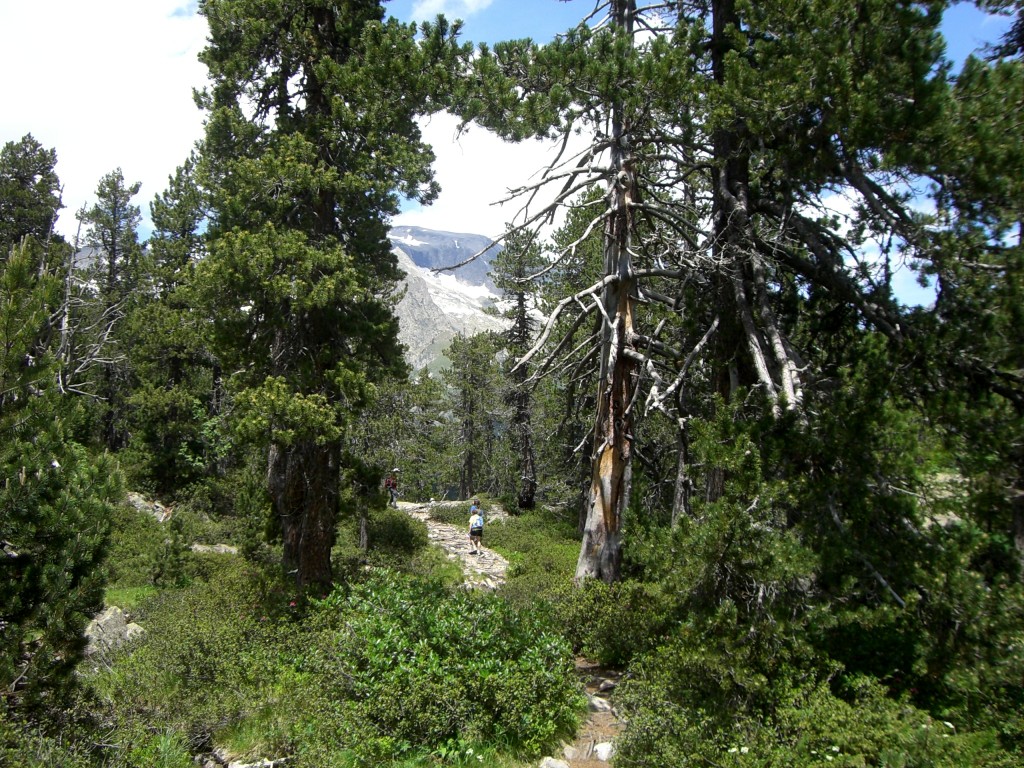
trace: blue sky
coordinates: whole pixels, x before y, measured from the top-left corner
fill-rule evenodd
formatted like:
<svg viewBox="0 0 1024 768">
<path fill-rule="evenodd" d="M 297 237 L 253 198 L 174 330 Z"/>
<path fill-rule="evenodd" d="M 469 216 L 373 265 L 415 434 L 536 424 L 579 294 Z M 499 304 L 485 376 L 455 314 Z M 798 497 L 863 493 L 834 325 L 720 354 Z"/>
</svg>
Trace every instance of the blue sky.
<svg viewBox="0 0 1024 768">
<path fill-rule="evenodd" d="M 451 18 L 461 18 L 465 22 L 464 33 L 466 38 L 476 43 L 528 37 L 538 40 L 546 40 L 576 24 L 594 6 L 592 0 L 389 0 L 385 4 L 389 14 L 403 21 L 428 19 L 440 12 Z M 1009 25 L 1003 17 L 986 17 L 970 3 L 959 3 L 947 12 L 944 26 L 950 58 L 960 61 L 979 46 L 998 37 Z"/>
<path fill-rule="evenodd" d="M 496 41 L 529 37 L 538 41 L 549 40 L 556 34 L 573 26 L 594 7 L 592 0 L 485 0 L 390 0 L 385 4 L 389 14 L 403 21 L 431 19 L 441 12 L 450 19 L 462 19 L 465 23 L 464 36 L 475 43 Z"/>
<path fill-rule="evenodd" d="M 75 235 L 74 211 L 91 202 L 100 177 L 120 166 L 128 182 L 142 181 L 142 191 L 136 201 L 148 216 L 148 205 L 202 134 L 202 116 L 192 102 L 192 88 L 203 87 L 205 71 L 195 58 L 205 43 L 205 21 L 195 14 L 196 0 L 0 0 L 0 104 L 0 142 L 15 141 L 30 132 L 45 146 L 58 150 L 57 171 L 64 185 L 65 208 L 57 227 L 69 239 Z M 493 205 L 509 187 L 523 184 L 552 155 L 549 148 L 535 142 L 506 146 L 479 128 L 457 138 L 454 119 L 441 115 L 424 123 L 424 135 L 435 148 L 437 177 L 445 191 L 430 209 L 405 211 L 395 222 L 496 236 L 517 209 Z M 592 0 L 393 0 L 385 5 L 389 13 L 406 22 L 440 13 L 465 20 L 464 38 L 478 43 L 529 36 L 542 41 L 573 25 L 593 8 Z M 996 40 L 1007 24 L 987 21 L 969 3 L 953 7 L 946 24 L 952 57 L 961 58 L 983 42 Z"/>
<path fill-rule="evenodd" d="M 1010 28 L 1010 22 L 1007 17 L 987 15 L 979 11 L 972 3 L 959 3 L 948 10 L 943 21 L 943 33 L 947 43 L 947 57 L 956 62 L 961 62 L 971 53 L 989 43 L 995 42 Z"/>
</svg>

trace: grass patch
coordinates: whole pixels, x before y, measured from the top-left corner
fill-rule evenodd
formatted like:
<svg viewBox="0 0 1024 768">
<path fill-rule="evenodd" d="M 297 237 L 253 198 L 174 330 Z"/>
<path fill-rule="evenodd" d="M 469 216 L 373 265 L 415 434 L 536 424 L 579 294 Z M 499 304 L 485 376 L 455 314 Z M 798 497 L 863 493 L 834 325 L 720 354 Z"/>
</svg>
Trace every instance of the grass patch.
<svg viewBox="0 0 1024 768">
<path fill-rule="evenodd" d="M 508 559 L 509 566 L 502 592 L 509 601 L 521 605 L 529 605 L 541 600 L 550 600 L 564 591 L 565 587 L 573 578 L 581 544 L 576 536 L 575 527 L 550 510 L 538 509 L 491 524 L 485 530 L 486 545 Z"/>
<path fill-rule="evenodd" d="M 469 510 L 471 505 L 471 501 L 461 501 L 457 502 L 440 502 L 429 508 L 431 518 L 439 522 L 462 527 L 467 527 L 470 516 Z M 484 500 L 483 505 L 485 520 L 489 504 Z"/>
<path fill-rule="evenodd" d="M 149 585 L 130 587 L 113 587 L 106 590 L 104 603 L 108 606 L 116 606 L 126 611 L 130 611 L 157 594 L 159 590 L 155 586 Z"/>
</svg>

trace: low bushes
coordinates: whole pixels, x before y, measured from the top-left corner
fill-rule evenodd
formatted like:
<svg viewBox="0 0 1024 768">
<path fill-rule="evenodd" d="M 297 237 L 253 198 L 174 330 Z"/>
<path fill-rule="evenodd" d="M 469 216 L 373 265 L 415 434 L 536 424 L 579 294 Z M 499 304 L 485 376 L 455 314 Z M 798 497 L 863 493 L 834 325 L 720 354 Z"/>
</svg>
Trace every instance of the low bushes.
<svg viewBox="0 0 1024 768">
<path fill-rule="evenodd" d="M 897 768 L 1010 768 L 1019 764 L 1019 757 L 1002 750 L 995 731 L 961 732 L 958 723 L 933 718 L 907 700 L 892 698 L 884 687 L 868 676 L 827 678 L 796 663 L 789 667 L 782 658 L 770 676 L 751 667 L 748 659 L 730 653 L 736 648 L 720 650 L 693 643 L 694 637 L 682 632 L 632 665 L 632 675 L 619 692 L 618 703 L 630 723 L 619 744 L 619 761 L 637 768 L 695 764 L 741 768 L 862 768 L 869 765 Z"/>
<path fill-rule="evenodd" d="M 571 649 L 536 613 L 514 609 L 497 596 L 445 590 L 437 584 L 384 571 L 346 594 L 339 591 L 315 606 L 313 620 L 320 628 L 301 664 L 302 673 L 310 675 L 308 690 L 333 693 L 315 698 L 309 724 L 322 734 L 334 734 L 336 748 L 351 754 L 355 762 L 372 764 L 424 749 L 441 754 L 461 745 L 504 745 L 508 750 L 531 754 L 575 726 L 582 704 L 573 673 Z M 314 751 L 306 755 L 310 766 L 323 757 Z"/>
<path fill-rule="evenodd" d="M 273 685 L 278 661 L 278 624 L 270 614 L 271 598 L 265 588 L 263 575 L 238 558 L 221 556 L 208 562 L 210 580 L 182 589 L 161 591 L 137 606 L 135 620 L 146 628 L 146 637 L 106 666 L 95 670 L 89 678 L 105 706 L 103 714 L 120 735 L 113 758 L 133 766 L 132 754 L 148 754 L 161 746 L 152 740 L 152 725 L 179 735 L 191 749 L 201 750 L 220 728 L 249 716 L 265 697 L 265 690 Z M 287 614 L 287 604 L 276 607 L 278 615 Z"/>
<path fill-rule="evenodd" d="M 557 603 L 570 587 L 579 553 L 580 544 L 573 525 L 546 509 L 537 509 L 504 519 L 499 522 L 489 522 L 485 528 L 484 542 L 487 547 L 495 550 L 508 559 L 509 566 L 502 592 L 505 598 L 514 604 L 535 609 L 540 603 Z M 459 512 L 458 525 L 466 525 L 469 515 Z"/>
<path fill-rule="evenodd" d="M 223 746 L 240 757 L 294 756 L 292 765 L 306 767 L 376 765 L 419 755 L 457 761 L 471 751 L 502 749 L 515 754 L 532 754 L 573 728 L 582 709 L 569 646 L 538 613 L 517 609 L 498 597 L 450 590 L 440 583 L 386 569 L 375 569 L 365 580 L 308 603 L 271 588 L 266 576 L 238 558 L 222 558 L 209 582 L 163 592 L 139 605 L 137 620 L 148 629 L 145 639 L 111 665 L 90 673 L 118 748 L 107 751 L 106 764 L 120 768 L 140 767 L 158 753 L 173 765 L 180 755 Z"/>
</svg>

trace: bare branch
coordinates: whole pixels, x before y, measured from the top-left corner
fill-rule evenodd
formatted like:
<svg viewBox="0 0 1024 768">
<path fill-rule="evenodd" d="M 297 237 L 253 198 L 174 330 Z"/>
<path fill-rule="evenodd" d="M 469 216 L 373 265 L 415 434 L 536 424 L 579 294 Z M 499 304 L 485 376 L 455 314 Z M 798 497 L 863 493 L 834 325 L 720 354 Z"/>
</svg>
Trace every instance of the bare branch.
<svg viewBox="0 0 1024 768">
<path fill-rule="evenodd" d="M 536 353 L 543 347 L 551 333 L 555 323 L 562 313 L 572 303 L 582 304 L 582 298 L 592 297 L 603 289 L 607 285 L 617 280 L 617 276 L 609 275 L 587 288 L 571 296 L 563 298 L 547 317 L 544 326 L 533 347 L 525 353 L 511 370 L 511 374 L 531 360 Z M 599 301 L 595 301 L 595 305 L 603 311 Z"/>
<path fill-rule="evenodd" d="M 881 586 L 885 589 L 901 608 L 906 608 L 905 602 L 884 577 L 874 566 L 867 557 L 854 546 L 851 543 L 851 547 L 854 553 Z M 829 498 L 829 508 L 832 520 L 840 532 L 844 537 L 848 537 L 849 534 L 845 525 L 842 520 L 836 507 L 834 499 Z"/>
</svg>

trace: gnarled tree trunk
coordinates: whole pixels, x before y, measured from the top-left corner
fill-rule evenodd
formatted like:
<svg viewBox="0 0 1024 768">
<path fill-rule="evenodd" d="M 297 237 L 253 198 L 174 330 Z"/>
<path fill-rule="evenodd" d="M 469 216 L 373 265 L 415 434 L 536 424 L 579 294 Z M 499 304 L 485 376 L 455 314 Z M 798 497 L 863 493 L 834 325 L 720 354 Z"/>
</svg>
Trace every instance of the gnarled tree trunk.
<svg viewBox="0 0 1024 768">
<path fill-rule="evenodd" d="M 630 252 L 632 229 L 631 205 L 635 195 L 634 161 L 630 148 L 629 130 L 622 105 L 613 105 L 611 111 L 613 184 L 608 194 L 610 211 L 605 230 L 605 275 L 617 278 L 607 283 L 601 299 L 604 312 L 597 414 L 594 431 L 591 484 L 582 544 L 575 574 L 576 580 L 599 578 L 612 583 L 620 578 L 622 553 L 622 520 L 630 498 L 633 431 L 633 395 L 638 376 L 639 355 L 633 354 L 636 283 Z M 635 4 L 634 0 L 615 0 L 612 5 L 612 21 L 628 35 L 632 33 Z"/>
<path fill-rule="evenodd" d="M 330 554 L 335 538 L 339 493 L 339 448 L 335 445 L 319 445 L 307 439 L 290 446 L 272 445 L 269 452 L 267 480 L 274 510 L 280 522 L 283 540 L 283 565 L 286 573 L 293 575 L 298 586 L 329 588 L 332 583 Z"/>
</svg>

